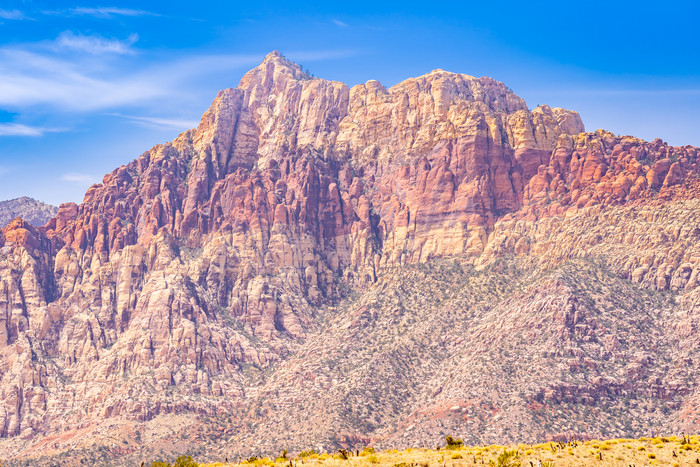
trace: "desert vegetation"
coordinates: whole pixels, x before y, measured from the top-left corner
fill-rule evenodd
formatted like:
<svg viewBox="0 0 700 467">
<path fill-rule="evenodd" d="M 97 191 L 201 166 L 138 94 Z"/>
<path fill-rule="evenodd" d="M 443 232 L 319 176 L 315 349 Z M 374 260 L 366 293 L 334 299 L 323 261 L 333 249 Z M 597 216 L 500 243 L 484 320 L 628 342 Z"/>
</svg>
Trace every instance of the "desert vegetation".
<svg viewBox="0 0 700 467">
<path fill-rule="evenodd" d="M 355 466 L 427 467 L 431 466 L 454 467 L 484 465 L 503 467 L 564 466 L 662 465 L 681 466 L 700 464 L 700 436 L 671 436 L 643 437 L 638 439 L 572 440 L 566 442 L 554 441 L 537 444 L 492 445 L 468 446 L 452 436 L 447 436 L 445 444 L 434 448 L 411 448 L 404 450 L 392 450 L 378 451 L 371 447 L 360 450 L 340 449 L 334 453 L 320 453 L 312 449 L 292 455 L 284 451 L 279 455 L 230 460 L 226 459 L 220 462 L 198 464 L 188 456 L 181 456 L 173 464 L 157 461 L 150 464 L 141 464 L 147 467 L 221 467 L 244 466 L 267 466 L 271 467 L 326 466 L 332 467 Z"/>
</svg>

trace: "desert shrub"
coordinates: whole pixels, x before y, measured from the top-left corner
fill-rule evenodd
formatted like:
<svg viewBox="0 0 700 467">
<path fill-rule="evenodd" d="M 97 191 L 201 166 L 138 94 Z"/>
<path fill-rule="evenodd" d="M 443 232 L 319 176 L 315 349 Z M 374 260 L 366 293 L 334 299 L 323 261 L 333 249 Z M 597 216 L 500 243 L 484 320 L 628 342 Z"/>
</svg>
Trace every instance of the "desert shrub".
<svg viewBox="0 0 700 467">
<path fill-rule="evenodd" d="M 657 456 L 653 453 L 649 453 L 648 456 L 649 459 L 655 459 L 656 457 Z"/>
<path fill-rule="evenodd" d="M 367 456 L 375 453 L 375 449 L 372 447 L 365 447 L 360 453 L 359 455 L 362 456 Z"/>
<path fill-rule="evenodd" d="M 490 465 L 494 465 L 498 467 L 520 467 L 521 465 L 520 461 L 517 458 L 517 450 L 508 450 L 504 448 L 503 452 L 499 454 L 495 462 L 492 460 L 489 461 Z"/>
<path fill-rule="evenodd" d="M 183 455 L 176 459 L 174 465 L 173 463 L 173 467 L 199 467 L 199 464 L 198 464 L 192 460 L 191 456 Z"/>
<path fill-rule="evenodd" d="M 153 461 L 150 466 L 151 467 L 171 467 L 171 465 L 169 463 L 160 461 Z"/>
<path fill-rule="evenodd" d="M 310 450 L 302 451 L 300 452 L 298 457 L 303 458 L 307 458 L 318 454 L 315 450 L 311 449 Z"/>
<path fill-rule="evenodd" d="M 370 463 L 379 463 L 379 461 L 376 455 L 374 454 L 372 454 L 367 457 L 367 461 Z"/>
<path fill-rule="evenodd" d="M 455 454 L 452 454 L 451 459 L 462 459 L 462 455 L 457 453 L 453 453 Z"/>
<path fill-rule="evenodd" d="M 460 439 L 456 439 L 451 436 L 448 436 L 444 439 L 446 439 L 446 448 L 449 449 L 460 449 L 463 445 L 463 441 Z"/>
</svg>

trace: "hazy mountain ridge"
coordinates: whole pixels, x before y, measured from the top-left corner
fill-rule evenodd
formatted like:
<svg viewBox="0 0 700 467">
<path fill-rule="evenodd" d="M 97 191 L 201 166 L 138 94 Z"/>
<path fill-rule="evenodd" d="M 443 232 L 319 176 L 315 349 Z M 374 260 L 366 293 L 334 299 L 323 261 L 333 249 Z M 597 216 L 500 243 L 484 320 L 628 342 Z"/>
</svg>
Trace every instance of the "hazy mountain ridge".
<svg viewBox="0 0 700 467">
<path fill-rule="evenodd" d="M 479 441 L 541 439 L 576 430 L 585 435 L 647 435 L 646 428 L 696 429 L 697 373 L 691 363 L 698 357 L 697 327 L 700 262 L 698 218 L 698 149 L 597 132 L 586 133 L 576 112 L 540 106 L 532 111 L 501 82 L 438 70 L 387 89 L 374 80 L 351 88 L 341 83 L 312 78 L 274 52 L 231 89 L 221 91 L 199 125 L 168 144 L 156 146 L 89 189 L 82 204 L 65 203 L 45 228 L 17 220 L 4 228 L 0 237 L 0 428 L 4 446 L 21 457 L 106 445 L 113 455 L 128 456 L 162 448 L 170 452 L 196 448 L 215 454 L 339 444 L 398 446 L 433 442 L 448 433 Z"/>
<path fill-rule="evenodd" d="M 11 200 L 0 201 L 0 226 L 5 226 L 16 217 L 21 217 L 35 226 L 42 226 L 57 214 L 58 207 L 46 204 L 31 198 L 25 196 Z"/>
</svg>

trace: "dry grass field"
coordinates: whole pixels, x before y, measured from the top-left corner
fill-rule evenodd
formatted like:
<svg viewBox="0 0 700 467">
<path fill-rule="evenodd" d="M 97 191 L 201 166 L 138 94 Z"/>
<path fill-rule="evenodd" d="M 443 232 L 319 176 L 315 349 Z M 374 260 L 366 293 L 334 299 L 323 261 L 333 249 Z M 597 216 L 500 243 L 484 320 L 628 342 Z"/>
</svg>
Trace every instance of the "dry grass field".
<svg viewBox="0 0 700 467">
<path fill-rule="evenodd" d="M 506 446 L 466 446 L 456 445 L 439 449 L 409 449 L 402 451 L 395 450 L 378 452 L 368 448 L 359 453 L 355 452 L 345 458 L 345 453 L 324 453 L 304 452 L 296 456 L 242 460 L 238 463 L 219 463 L 201 464 L 202 467 L 258 466 L 327 467 L 389 466 L 398 467 L 425 467 L 432 466 L 455 467 L 479 465 L 491 465 L 507 467 L 554 466 L 634 466 L 657 465 L 682 466 L 700 465 L 700 436 L 679 437 L 670 436 L 652 438 L 595 440 L 561 443 L 554 442 L 532 445 L 521 444 Z"/>
</svg>

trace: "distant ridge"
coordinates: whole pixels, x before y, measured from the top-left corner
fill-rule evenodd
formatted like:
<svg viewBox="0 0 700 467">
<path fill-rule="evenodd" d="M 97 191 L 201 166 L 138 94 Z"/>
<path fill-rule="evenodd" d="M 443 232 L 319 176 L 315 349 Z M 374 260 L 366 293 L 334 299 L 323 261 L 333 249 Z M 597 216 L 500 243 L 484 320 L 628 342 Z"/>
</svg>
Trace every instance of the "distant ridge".
<svg viewBox="0 0 700 467">
<path fill-rule="evenodd" d="M 56 215 L 58 207 L 47 204 L 26 196 L 0 202 L 0 227 L 3 227 L 15 218 L 19 216 L 33 225 L 38 226 L 42 226 L 50 219 Z"/>
</svg>

